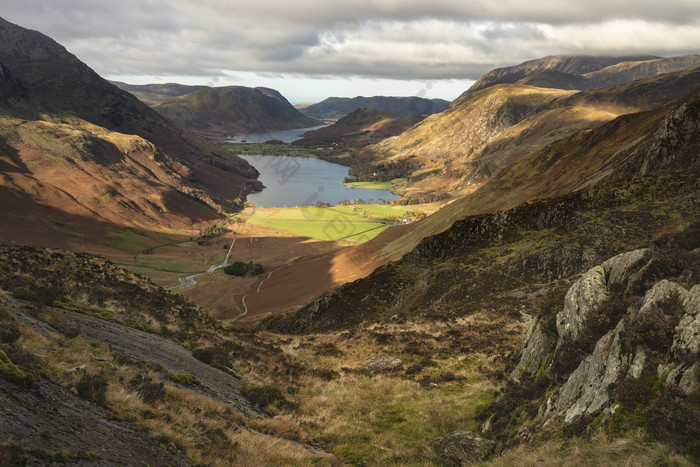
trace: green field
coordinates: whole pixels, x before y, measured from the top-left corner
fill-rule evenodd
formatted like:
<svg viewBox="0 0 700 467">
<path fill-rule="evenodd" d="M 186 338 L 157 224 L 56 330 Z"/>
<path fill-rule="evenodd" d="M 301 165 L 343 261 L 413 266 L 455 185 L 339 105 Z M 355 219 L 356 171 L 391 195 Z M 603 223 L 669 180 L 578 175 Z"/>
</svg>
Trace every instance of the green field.
<svg viewBox="0 0 700 467">
<path fill-rule="evenodd" d="M 370 182 L 346 182 L 345 185 L 352 187 L 373 189 L 390 190 L 392 189 L 392 184 L 389 182 L 374 182 L 368 181 Z"/>
<path fill-rule="evenodd" d="M 359 213 L 353 211 L 353 206 L 338 206 L 329 208 L 323 207 L 281 208 L 267 216 L 255 216 L 249 221 L 308 237 L 331 241 L 342 240 L 348 240 L 358 242 L 363 242 L 373 238 L 392 224 L 370 219 Z"/>
</svg>

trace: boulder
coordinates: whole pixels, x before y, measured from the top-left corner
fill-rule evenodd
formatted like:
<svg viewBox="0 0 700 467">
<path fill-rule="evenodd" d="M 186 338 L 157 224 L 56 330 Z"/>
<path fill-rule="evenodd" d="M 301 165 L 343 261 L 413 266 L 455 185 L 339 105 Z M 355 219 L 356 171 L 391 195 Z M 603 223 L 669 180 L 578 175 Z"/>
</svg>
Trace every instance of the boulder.
<svg viewBox="0 0 700 467">
<path fill-rule="evenodd" d="M 598 265 L 586 272 L 569 290 L 566 295 L 563 310 L 556 315 L 556 323 L 557 329 L 560 339 L 576 340 L 579 334 L 583 328 L 590 311 L 598 307 L 608 297 L 607 284 L 607 277 L 605 267 Z"/>
<path fill-rule="evenodd" d="M 372 372 L 382 372 L 389 371 L 397 369 L 402 366 L 403 361 L 397 358 L 383 357 L 377 357 L 367 360 L 363 365 L 364 368 Z"/>
<path fill-rule="evenodd" d="M 473 432 L 463 431 L 456 431 L 431 440 L 428 444 L 437 454 L 460 466 L 470 466 L 483 460 L 493 452 L 495 445 L 493 442 Z"/>
<path fill-rule="evenodd" d="M 534 376 L 546 370 L 551 362 L 553 350 L 556 344 L 556 336 L 551 335 L 543 330 L 541 324 L 540 317 L 536 317 L 531 322 L 521 349 L 521 357 L 519 362 L 510 374 L 510 379 L 518 382 L 524 374 Z"/>
<path fill-rule="evenodd" d="M 700 359 L 700 285 L 695 285 L 687 294 L 683 303 L 683 307 L 686 313 L 681 319 L 677 327 L 676 327 L 671 351 L 675 358 L 691 361 Z"/>
<path fill-rule="evenodd" d="M 628 368 L 633 357 L 621 354 L 620 339 L 620 334 L 624 329 L 624 320 L 621 320 L 614 330 L 608 332 L 598 341 L 592 354 L 585 358 L 560 389 L 559 396 L 554 404 L 554 414 L 565 413 L 564 422 L 569 423 L 582 414 L 594 414 L 605 407 L 611 399 L 607 388 L 618 380 L 624 368 Z"/>
</svg>

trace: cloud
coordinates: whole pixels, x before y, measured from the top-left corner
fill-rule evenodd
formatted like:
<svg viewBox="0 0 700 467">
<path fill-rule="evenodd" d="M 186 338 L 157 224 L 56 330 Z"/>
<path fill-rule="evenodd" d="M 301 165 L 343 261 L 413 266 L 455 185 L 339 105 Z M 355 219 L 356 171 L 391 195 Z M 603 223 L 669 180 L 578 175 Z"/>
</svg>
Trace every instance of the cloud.
<svg viewBox="0 0 700 467">
<path fill-rule="evenodd" d="M 443 0 L 344 0 L 331 2 L 312 0 L 261 0 L 254 2 L 219 0 L 182 1 L 168 0 L 124 0 L 116 3 L 103 0 L 25 0 L 3 8 L 4 18 L 50 35 L 103 75 L 156 75 L 216 77 L 248 71 L 324 76 L 329 75 L 406 79 L 475 79 L 491 69 L 551 54 L 647 54 L 670 55 L 695 52 L 700 41 L 700 3 L 695 0 L 670 0 L 666 1 L 630 0 L 513 0 L 456 2 Z"/>
</svg>

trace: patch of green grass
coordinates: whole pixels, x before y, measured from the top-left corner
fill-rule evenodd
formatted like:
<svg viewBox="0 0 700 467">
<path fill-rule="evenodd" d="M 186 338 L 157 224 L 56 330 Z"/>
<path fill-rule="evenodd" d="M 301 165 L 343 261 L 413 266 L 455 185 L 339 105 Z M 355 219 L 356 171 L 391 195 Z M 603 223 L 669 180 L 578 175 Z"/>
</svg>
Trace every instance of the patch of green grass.
<svg viewBox="0 0 700 467">
<path fill-rule="evenodd" d="M 148 248 L 148 239 L 145 237 L 137 233 L 127 229 L 124 230 L 118 230 L 109 232 L 107 237 L 111 240 L 110 246 L 120 250 L 133 251 L 139 251 Z"/>
<path fill-rule="evenodd" d="M 316 207 L 306 207 L 302 208 L 282 208 L 274 214 L 267 217 L 253 218 L 254 222 L 285 231 L 308 237 L 331 241 L 346 239 L 359 242 L 366 241 L 374 237 L 390 226 L 382 222 L 368 219 L 360 214 L 349 209 L 343 209 Z"/>
<path fill-rule="evenodd" d="M 0 350 L 0 377 L 8 381 L 17 384 L 31 386 L 36 380 L 33 374 L 23 371 L 11 361 L 4 351 Z"/>
<path fill-rule="evenodd" d="M 391 190 L 392 186 L 391 182 L 385 181 L 387 182 L 377 181 L 369 181 L 365 182 L 350 182 L 344 183 L 348 186 L 352 187 L 374 189 Z"/>
<path fill-rule="evenodd" d="M 316 153 L 317 151 L 289 144 L 246 143 L 247 144 L 228 144 L 223 146 L 237 154 L 248 155 L 271 155 L 288 156 L 310 158 L 315 158 L 317 157 Z"/>
</svg>

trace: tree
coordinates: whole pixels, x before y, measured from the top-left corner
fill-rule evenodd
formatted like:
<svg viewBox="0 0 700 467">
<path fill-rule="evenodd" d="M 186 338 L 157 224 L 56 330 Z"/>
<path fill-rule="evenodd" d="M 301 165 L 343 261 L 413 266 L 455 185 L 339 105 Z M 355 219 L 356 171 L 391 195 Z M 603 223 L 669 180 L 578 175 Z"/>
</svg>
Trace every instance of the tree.
<svg viewBox="0 0 700 467">
<path fill-rule="evenodd" d="M 246 275 L 248 269 L 246 264 L 242 262 L 238 261 L 233 263 L 230 265 L 225 267 L 224 270 L 225 273 L 231 275 L 243 277 Z"/>
</svg>

